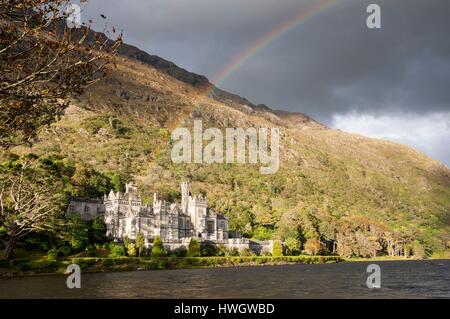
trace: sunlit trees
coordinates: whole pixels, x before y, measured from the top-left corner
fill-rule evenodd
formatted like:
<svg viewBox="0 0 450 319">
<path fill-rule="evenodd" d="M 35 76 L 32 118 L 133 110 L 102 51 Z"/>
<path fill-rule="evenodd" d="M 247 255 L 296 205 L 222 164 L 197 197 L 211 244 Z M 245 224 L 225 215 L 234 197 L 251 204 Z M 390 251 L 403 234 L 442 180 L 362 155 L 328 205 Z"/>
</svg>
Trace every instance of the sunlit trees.
<svg viewBox="0 0 450 319">
<path fill-rule="evenodd" d="M 301 244 L 298 238 L 292 237 L 290 237 L 286 239 L 284 243 L 285 245 L 286 255 L 291 256 L 298 253 L 300 250 L 300 244 Z"/>
<path fill-rule="evenodd" d="M 136 249 L 136 245 L 133 243 L 129 243 L 127 247 L 127 252 L 128 256 L 133 257 L 135 257 L 137 253 Z"/>
<path fill-rule="evenodd" d="M 424 246 L 418 240 L 414 240 L 412 244 L 412 253 L 415 259 L 422 259 L 426 257 L 426 252 Z"/>
<path fill-rule="evenodd" d="M 317 255 L 321 253 L 322 249 L 322 246 L 321 241 L 315 238 L 309 238 L 304 245 L 304 250 L 307 254 L 312 255 Z"/>
</svg>

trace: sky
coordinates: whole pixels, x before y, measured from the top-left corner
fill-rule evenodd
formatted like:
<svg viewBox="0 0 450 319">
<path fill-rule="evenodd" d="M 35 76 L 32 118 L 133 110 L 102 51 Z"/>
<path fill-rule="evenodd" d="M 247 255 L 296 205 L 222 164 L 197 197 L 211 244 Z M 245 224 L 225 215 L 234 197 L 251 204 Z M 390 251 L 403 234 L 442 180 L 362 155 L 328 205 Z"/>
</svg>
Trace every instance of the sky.
<svg viewBox="0 0 450 319">
<path fill-rule="evenodd" d="M 125 42 L 171 61 L 188 70 L 214 79 L 218 87 L 243 96 L 255 104 L 266 104 L 272 108 L 304 113 L 331 127 L 372 137 L 388 139 L 411 146 L 450 166 L 450 0 L 332 0 L 333 4 L 304 20 L 254 53 L 230 74 L 225 77 L 218 76 L 223 68 L 274 29 L 298 15 L 308 11 L 323 0 L 91 0 L 83 7 L 82 20 L 101 21 L 100 14 L 106 15 L 110 24 L 123 31 Z M 367 16 L 366 7 L 373 2 L 381 6 L 382 29 L 368 29 L 366 23 Z M 100 29 L 100 23 L 93 28 Z"/>
</svg>

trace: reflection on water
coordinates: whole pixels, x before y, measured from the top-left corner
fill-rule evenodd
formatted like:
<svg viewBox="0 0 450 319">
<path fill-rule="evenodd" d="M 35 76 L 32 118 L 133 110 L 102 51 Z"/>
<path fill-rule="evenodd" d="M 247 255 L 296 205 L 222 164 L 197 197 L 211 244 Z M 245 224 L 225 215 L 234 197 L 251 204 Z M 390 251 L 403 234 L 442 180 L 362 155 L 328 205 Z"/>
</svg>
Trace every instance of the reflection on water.
<svg viewBox="0 0 450 319">
<path fill-rule="evenodd" d="M 373 262 L 381 265 L 382 277 L 382 288 L 370 290 L 366 285 L 366 268 L 370 263 L 363 262 L 317 265 L 296 265 L 203 269 L 147 271 L 93 274 L 82 274 L 82 289 L 67 289 L 65 276 L 49 276 L 0 279 L 0 298 L 450 298 L 450 260 L 433 260 L 431 261 L 403 261 Z"/>
</svg>

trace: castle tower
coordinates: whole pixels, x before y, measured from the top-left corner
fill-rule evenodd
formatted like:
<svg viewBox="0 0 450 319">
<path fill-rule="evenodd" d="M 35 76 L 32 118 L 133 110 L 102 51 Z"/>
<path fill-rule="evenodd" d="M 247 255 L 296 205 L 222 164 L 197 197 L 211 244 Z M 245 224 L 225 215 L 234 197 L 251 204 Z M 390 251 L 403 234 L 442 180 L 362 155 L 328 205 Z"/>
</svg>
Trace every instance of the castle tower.
<svg viewBox="0 0 450 319">
<path fill-rule="evenodd" d="M 182 197 L 181 206 L 182 211 L 186 214 L 187 212 L 189 200 L 189 190 L 190 186 L 189 182 L 186 181 L 181 183 L 181 193 Z"/>
<path fill-rule="evenodd" d="M 131 197 L 137 197 L 138 193 L 138 190 L 136 184 L 133 183 L 135 182 L 129 182 L 131 183 L 127 183 L 125 189 L 125 194 L 128 194 L 130 198 Z"/>
</svg>

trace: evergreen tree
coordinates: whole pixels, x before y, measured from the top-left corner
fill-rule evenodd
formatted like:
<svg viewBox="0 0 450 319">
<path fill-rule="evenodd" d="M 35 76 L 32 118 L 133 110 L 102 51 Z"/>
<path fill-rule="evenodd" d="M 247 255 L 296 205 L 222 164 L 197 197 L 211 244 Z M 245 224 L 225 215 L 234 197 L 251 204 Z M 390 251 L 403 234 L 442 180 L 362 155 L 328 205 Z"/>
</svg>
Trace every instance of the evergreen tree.
<svg viewBox="0 0 450 319">
<path fill-rule="evenodd" d="M 194 238 L 192 238 L 189 244 L 187 256 L 190 257 L 200 257 L 201 255 L 201 250 L 200 245 L 196 239 Z"/>
<path fill-rule="evenodd" d="M 275 257 L 282 257 L 283 255 L 283 247 L 281 241 L 277 240 L 276 240 L 273 245 L 273 250 L 272 255 Z"/>
<path fill-rule="evenodd" d="M 96 217 L 92 222 L 90 228 L 89 227 L 90 234 L 89 238 L 91 243 L 103 243 L 106 239 L 106 226 L 102 218 L 98 217 Z"/>
<path fill-rule="evenodd" d="M 72 214 L 67 218 L 68 234 L 68 240 L 71 246 L 74 250 L 81 250 L 85 248 L 89 243 L 89 230 L 87 225 L 82 219 L 80 215 L 76 214 Z"/>
<path fill-rule="evenodd" d="M 144 251 L 145 247 L 145 240 L 144 236 L 140 231 L 137 235 L 136 240 L 136 247 L 138 250 L 138 256 L 141 257 Z"/>
<path fill-rule="evenodd" d="M 165 252 L 162 240 L 161 239 L 159 236 L 156 236 L 153 242 L 153 244 L 151 252 L 151 257 L 160 257 L 164 256 Z"/>
</svg>

